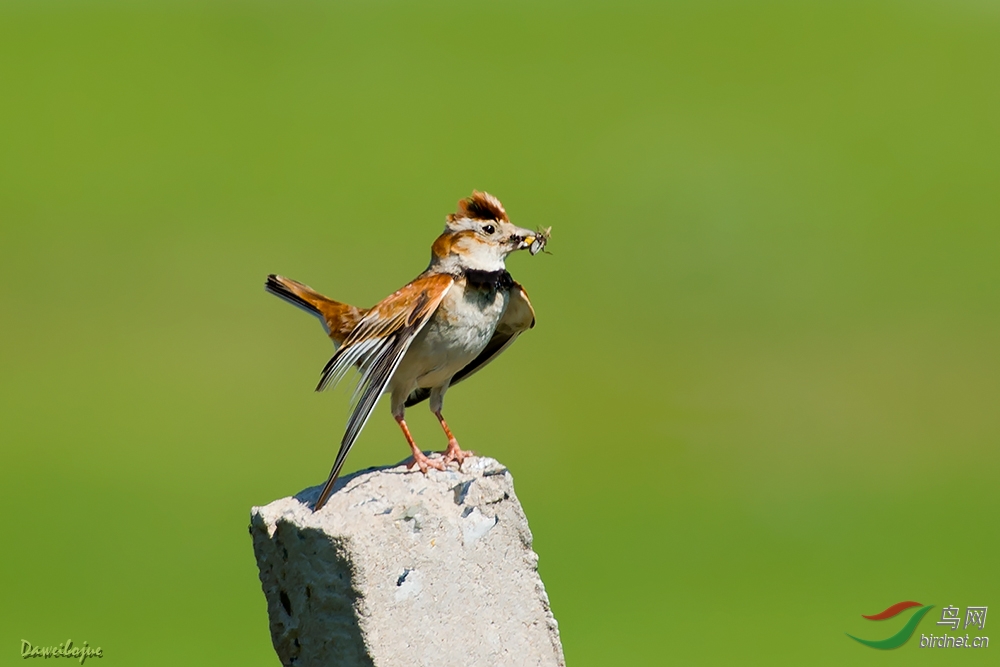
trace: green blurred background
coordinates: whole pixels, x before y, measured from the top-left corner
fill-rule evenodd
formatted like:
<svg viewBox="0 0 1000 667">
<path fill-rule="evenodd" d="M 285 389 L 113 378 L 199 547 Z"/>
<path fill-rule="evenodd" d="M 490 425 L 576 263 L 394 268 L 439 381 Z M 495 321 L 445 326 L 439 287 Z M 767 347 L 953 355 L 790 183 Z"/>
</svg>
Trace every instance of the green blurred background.
<svg viewBox="0 0 1000 667">
<path fill-rule="evenodd" d="M 539 325 L 490 368 L 449 394 L 446 414 L 465 446 L 501 459 L 514 473 L 570 664 L 984 664 L 996 651 L 870 650 L 843 635 L 883 639 L 902 624 L 861 620 L 900 600 L 959 606 L 1000 604 L 997 565 L 1000 464 L 1000 224 L 1000 8 L 987 1 L 568 3 L 94 2 L 9 0 L 0 5 L 0 495 L 8 517 L 1 555 L 0 663 L 20 663 L 20 639 L 42 644 L 87 640 L 106 649 L 101 665 L 277 665 L 247 528 L 249 508 L 323 481 L 347 417 L 347 396 L 311 392 L 331 348 L 315 321 L 262 291 L 265 273 L 280 272 L 353 304 L 370 305 L 421 272 L 446 214 L 475 187 L 499 195 L 517 225 L 553 225 L 552 256 L 516 255 L 508 267 L 532 294 Z M 400 461 L 407 449 L 383 402 L 347 462 L 350 470 Z M 410 422 L 425 449 L 446 444 L 423 405 Z M 917 632 L 939 631 L 933 610 Z"/>
</svg>

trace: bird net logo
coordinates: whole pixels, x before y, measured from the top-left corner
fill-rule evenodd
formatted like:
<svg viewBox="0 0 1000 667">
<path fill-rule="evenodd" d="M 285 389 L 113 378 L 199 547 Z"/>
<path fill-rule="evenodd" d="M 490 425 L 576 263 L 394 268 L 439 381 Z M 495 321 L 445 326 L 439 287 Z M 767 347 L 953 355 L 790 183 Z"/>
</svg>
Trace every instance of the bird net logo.
<svg viewBox="0 0 1000 667">
<path fill-rule="evenodd" d="M 945 627 L 932 629 L 930 634 L 920 633 L 919 648 L 986 648 L 989 644 L 989 638 L 974 633 L 985 629 L 988 606 L 967 606 L 963 616 L 961 607 L 949 605 L 940 609 L 940 620 L 936 620 L 936 625 Z M 893 634 L 883 639 L 867 639 L 848 634 L 847 636 L 859 643 L 875 649 L 886 650 L 899 648 L 908 642 L 923 619 L 935 606 L 913 601 L 904 601 L 892 605 L 883 611 L 873 615 L 861 615 L 865 620 L 882 622 L 903 615 L 913 609 L 905 623 Z M 940 635 L 933 634 L 935 630 L 941 631 Z M 947 627 L 955 634 L 948 634 Z M 872 634 L 876 634 L 874 626 Z"/>
</svg>

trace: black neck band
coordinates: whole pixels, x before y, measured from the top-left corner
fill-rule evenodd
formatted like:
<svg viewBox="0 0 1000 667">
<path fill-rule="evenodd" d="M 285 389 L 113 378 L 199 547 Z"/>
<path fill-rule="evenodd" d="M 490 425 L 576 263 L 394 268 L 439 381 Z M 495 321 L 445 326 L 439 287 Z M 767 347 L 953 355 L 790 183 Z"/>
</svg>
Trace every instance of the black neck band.
<svg viewBox="0 0 1000 667">
<path fill-rule="evenodd" d="M 487 289 L 492 291 L 499 290 L 509 290 L 514 284 L 513 277 L 505 270 L 489 271 L 470 269 L 464 271 L 467 283 L 470 287 L 478 289 Z"/>
</svg>

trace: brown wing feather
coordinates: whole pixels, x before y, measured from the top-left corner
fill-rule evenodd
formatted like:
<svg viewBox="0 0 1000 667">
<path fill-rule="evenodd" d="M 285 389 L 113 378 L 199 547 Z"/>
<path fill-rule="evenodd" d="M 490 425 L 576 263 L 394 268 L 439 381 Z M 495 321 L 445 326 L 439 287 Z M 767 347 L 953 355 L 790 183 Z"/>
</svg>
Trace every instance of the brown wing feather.
<svg viewBox="0 0 1000 667">
<path fill-rule="evenodd" d="M 535 314 L 526 292 L 516 281 L 510 291 L 510 297 L 507 308 L 497 326 L 496 330 L 487 345 L 477 357 L 453 376 L 450 385 L 456 384 L 479 370 L 511 345 L 522 332 L 534 327 L 535 323 Z M 428 399 L 431 389 L 419 388 L 410 393 L 404 407 L 409 407 Z"/>
<path fill-rule="evenodd" d="M 454 281 L 451 276 L 435 274 L 420 277 L 372 308 L 325 367 L 317 391 L 342 378 L 351 367 L 357 366 L 361 372 L 358 388 L 358 401 L 350 417 L 330 475 L 315 505 L 318 510 L 327 500 L 348 454 L 412 342 L 437 308 Z"/>
<path fill-rule="evenodd" d="M 428 316 L 436 309 L 444 295 L 454 282 L 453 278 L 446 274 L 429 274 L 421 276 L 369 309 L 345 340 L 343 345 L 330 360 L 322 372 L 317 391 L 321 391 L 343 376 L 350 367 L 356 365 L 363 367 L 367 365 L 366 356 L 389 337 L 405 328 L 412 328 L 417 322 L 421 326 Z"/>
</svg>

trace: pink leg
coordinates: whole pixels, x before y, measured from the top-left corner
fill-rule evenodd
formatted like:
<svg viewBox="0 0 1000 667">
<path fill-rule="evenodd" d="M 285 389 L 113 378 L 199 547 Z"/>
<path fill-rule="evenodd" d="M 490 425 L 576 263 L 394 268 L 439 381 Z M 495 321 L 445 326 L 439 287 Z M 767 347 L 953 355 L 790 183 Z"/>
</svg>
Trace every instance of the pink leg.
<svg viewBox="0 0 1000 667">
<path fill-rule="evenodd" d="M 413 465 L 417 465 L 421 471 L 426 474 L 429 468 L 434 468 L 440 470 L 445 470 L 445 462 L 441 459 L 430 459 L 420 451 L 413 439 L 407 425 L 402 417 L 396 417 L 396 420 L 400 426 L 411 448 L 413 461 L 406 466 L 411 469 Z"/>
<path fill-rule="evenodd" d="M 441 412 L 434 412 L 439 421 L 448 439 L 448 447 L 444 455 L 444 461 L 447 463 L 453 461 L 457 461 L 460 466 L 468 458 L 474 455 L 472 451 L 467 451 L 460 448 L 457 440 L 452 433 L 443 417 Z"/>
</svg>

